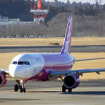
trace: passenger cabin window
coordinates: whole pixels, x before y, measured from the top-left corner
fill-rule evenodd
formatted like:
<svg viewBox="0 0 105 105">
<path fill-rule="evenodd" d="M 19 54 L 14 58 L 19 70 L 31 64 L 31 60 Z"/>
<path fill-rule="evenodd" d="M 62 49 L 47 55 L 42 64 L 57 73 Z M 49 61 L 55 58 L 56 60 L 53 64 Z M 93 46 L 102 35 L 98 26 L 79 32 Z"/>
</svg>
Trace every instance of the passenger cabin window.
<svg viewBox="0 0 105 105">
<path fill-rule="evenodd" d="M 18 61 L 13 61 L 13 64 L 17 65 L 15 64 L 20 65 L 29 65 L 31 64 L 27 61 L 20 61 L 16 62 Z"/>
</svg>

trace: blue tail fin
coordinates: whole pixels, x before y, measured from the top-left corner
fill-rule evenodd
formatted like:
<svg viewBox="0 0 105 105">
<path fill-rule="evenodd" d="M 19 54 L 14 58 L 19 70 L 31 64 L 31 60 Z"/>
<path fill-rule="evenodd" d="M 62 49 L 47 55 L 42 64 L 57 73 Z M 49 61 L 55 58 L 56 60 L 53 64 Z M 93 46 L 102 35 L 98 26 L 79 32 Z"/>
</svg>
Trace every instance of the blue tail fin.
<svg viewBox="0 0 105 105">
<path fill-rule="evenodd" d="M 70 53 L 71 49 L 71 44 L 72 30 L 72 22 L 73 20 L 71 15 L 68 20 L 67 28 L 66 31 L 64 44 L 61 51 L 61 54 L 66 53 Z"/>
</svg>

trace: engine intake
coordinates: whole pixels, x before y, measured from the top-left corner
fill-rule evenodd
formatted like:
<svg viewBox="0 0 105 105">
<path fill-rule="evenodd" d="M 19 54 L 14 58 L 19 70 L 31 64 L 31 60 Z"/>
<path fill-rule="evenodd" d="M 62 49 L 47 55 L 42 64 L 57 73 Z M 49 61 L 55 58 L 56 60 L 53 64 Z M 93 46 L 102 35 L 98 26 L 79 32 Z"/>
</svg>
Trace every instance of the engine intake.
<svg viewBox="0 0 105 105">
<path fill-rule="evenodd" d="M 71 74 L 67 75 L 64 79 L 64 84 L 66 88 L 70 89 L 75 88 L 80 84 L 80 80 L 79 76 L 75 75 L 72 75 Z"/>
<path fill-rule="evenodd" d="M 7 80 L 5 75 L 1 72 L 0 73 L 0 87 L 2 87 L 6 84 Z"/>
</svg>

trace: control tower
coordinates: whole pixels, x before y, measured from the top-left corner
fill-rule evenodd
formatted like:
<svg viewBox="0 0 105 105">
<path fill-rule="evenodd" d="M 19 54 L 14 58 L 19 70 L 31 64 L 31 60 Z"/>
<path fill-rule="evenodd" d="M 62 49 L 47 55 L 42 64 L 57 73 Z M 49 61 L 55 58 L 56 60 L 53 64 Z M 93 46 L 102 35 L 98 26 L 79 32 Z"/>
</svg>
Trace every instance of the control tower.
<svg viewBox="0 0 105 105">
<path fill-rule="evenodd" d="M 41 24 L 45 23 L 45 19 L 49 11 L 48 9 L 43 9 L 42 4 L 42 0 L 38 0 L 38 2 L 36 4 L 34 0 L 31 0 L 31 7 L 30 12 L 34 14 L 34 22 L 39 23 L 37 24 Z M 34 4 L 34 5 L 33 6 L 33 4 Z"/>
</svg>

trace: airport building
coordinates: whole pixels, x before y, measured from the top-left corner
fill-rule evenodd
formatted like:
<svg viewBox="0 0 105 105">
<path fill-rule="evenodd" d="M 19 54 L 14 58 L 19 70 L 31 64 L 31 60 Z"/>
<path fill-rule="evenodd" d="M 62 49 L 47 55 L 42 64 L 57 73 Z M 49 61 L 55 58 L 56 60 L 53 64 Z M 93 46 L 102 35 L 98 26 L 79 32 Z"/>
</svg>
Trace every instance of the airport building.
<svg viewBox="0 0 105 105">
<path fill-rule="evenodd" d="M 10 19 L 7 17 L 2 17 L 0 14 L 0 25 L 4 25 L 13 24 L 17 24 L 21 21 L 20 20 L 19 18 Z"/>
</svg>

